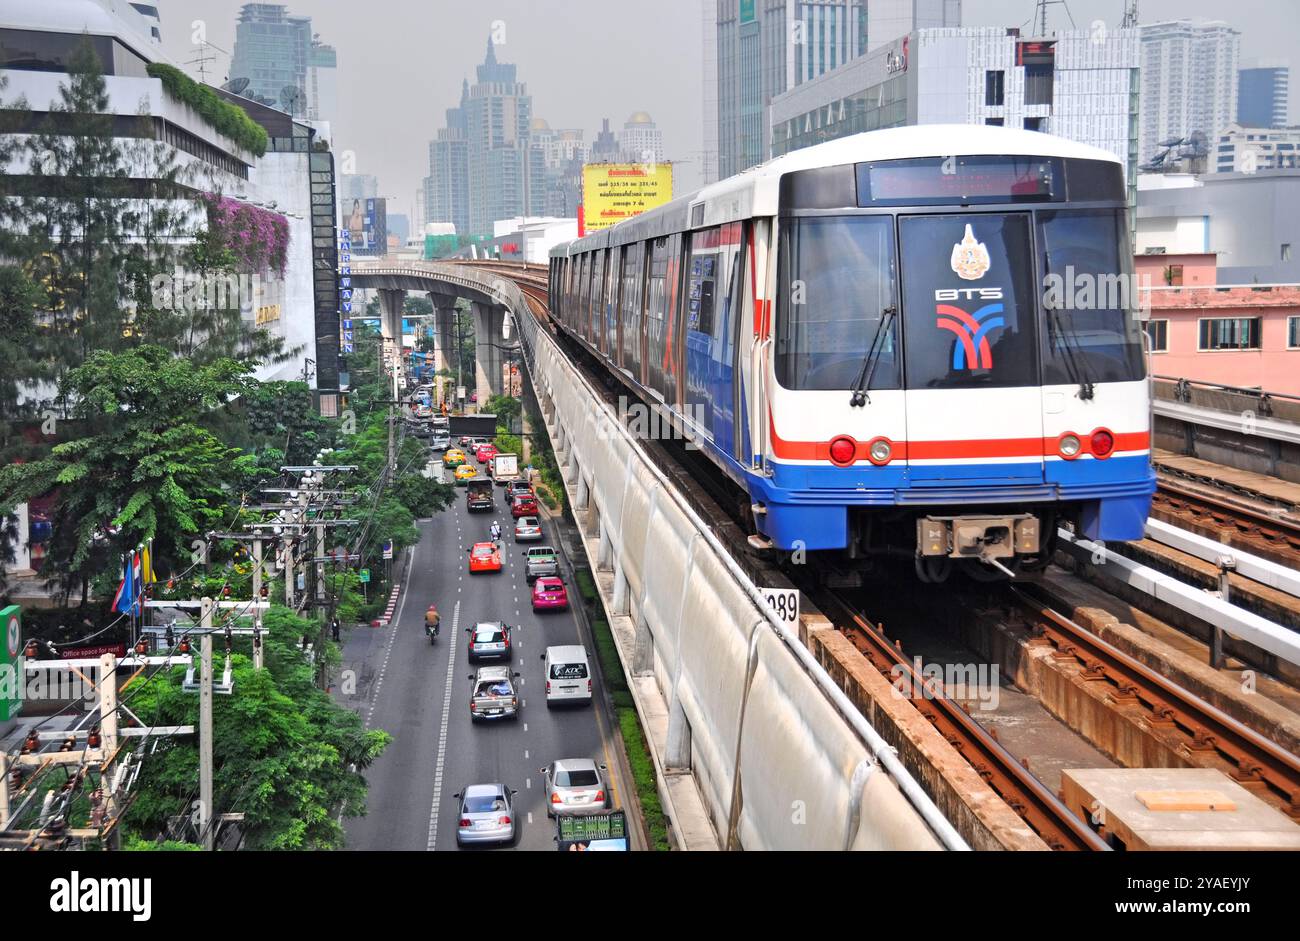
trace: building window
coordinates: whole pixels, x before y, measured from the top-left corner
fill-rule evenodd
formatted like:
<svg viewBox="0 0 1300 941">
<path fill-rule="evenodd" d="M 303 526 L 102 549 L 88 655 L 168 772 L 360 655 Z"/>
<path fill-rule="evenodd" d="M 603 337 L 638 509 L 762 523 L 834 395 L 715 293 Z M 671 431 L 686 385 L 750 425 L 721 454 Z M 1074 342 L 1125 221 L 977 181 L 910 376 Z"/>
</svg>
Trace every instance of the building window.
<svg viewBox="0 0 1300 941">
<path fill-rule="evenodd" d="M 985 106 L 1003 106 L 1005 99 L 1005 73 L 1001 70 L 988 70 L 986 74 Z"/>
<path fill-rule="evenodd" d="M 1144 324 L 1151 352 L 1168 352 L 1168 320 L 1152 320 Z"/>
<path fill-rule="evenodd" d="M 1054 72 L 1053 65 L 1049 63 L 1041 64 L 1026 64 L 1025 69 L 1025 87 L 1024 104 L 1029 105 L 1053 105 L 1053 92 Z"/>
<path fill-rule="evenodd" d="M 1170 286 L 1183 286 L 1184 269 L 1183 265 L 1170 265 L 1167 269 L 1167 284 Z"/>
<path fill-rule="evenodd" d="M 1043 130 L 1043 123 L 1046 119 L 1042 117 L 1025 117 L 1023 124 L 1025 130 L 1038 132 Z"/>
<path fill-rule="evenodd" d="M 1204 319 L 1199 322 L 1199 350 L 1204 351 L 1231 350 L 1255 350 L 1260 348 L 1261 318 L 1226 318 Z"/>
<path fill-rule="evenodd" d="M 997 118 L 985 118 L 985 124 L 989 126 L 1004 126 L 1004 118 L 999 117 Z"/>
<path fill-rule="evenodd" d="M 1300 348 L 1300 316 L 1288 316 L 1287 343 L 1289 349 L 1295 349 Z"/>
</svg>

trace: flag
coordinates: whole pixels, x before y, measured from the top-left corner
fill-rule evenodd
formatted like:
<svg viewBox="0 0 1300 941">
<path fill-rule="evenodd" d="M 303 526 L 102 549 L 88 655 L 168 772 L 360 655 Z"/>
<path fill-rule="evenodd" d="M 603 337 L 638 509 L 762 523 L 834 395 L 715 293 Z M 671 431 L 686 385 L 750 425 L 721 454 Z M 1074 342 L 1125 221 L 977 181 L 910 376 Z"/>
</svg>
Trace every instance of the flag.
<svg viewBox="0 0 1300 941">
<path fill-rule="evenodd" d="M 134 573 L 133 561 L 131 556 L 124 557 L 123 577 L 113 603 L 113 609 L 123 613 L 128 613 L 134 609 L 136 592 L 136 584 L 133 579 Z"/>
<path fill-rule="evenodd" d="M 144 548 L 142 554 L 142 582 L 145 584 L 156 582 L 156 577 L 152 563 L 152 539 Z"/>
</svg>

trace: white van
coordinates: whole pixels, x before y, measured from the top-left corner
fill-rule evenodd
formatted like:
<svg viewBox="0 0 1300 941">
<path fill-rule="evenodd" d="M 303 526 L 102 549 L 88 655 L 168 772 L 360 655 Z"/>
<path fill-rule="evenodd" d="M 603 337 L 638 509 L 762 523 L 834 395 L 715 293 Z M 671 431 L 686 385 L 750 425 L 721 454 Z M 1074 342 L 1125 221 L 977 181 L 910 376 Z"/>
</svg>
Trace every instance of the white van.
<svg viewBox="0 0 1300 941">
<path fill-rule="evenodd" d="M 548 647 L 542 657 L 545 663 L 546 687 L 546 702 L 548 707 L 558 703 L 592 703 L 592 680 L 587 652 L 582 645 L 562 645 Z"/>
</svg>

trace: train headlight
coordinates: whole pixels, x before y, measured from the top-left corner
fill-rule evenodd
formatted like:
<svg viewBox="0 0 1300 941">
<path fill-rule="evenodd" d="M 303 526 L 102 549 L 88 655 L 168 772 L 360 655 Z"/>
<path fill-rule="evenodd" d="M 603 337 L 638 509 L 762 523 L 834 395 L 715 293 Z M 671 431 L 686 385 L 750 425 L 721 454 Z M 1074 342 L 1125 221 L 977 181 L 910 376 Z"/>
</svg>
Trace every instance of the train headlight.
<svg viewBox="0 0 1300 941">
<path fill-rule="evenodd" d="M 840 436 L 831 441 L 829 447 L 829 455 L 832 462 L 839 466 L 850 466 L 856 458 L 857 448 L 856 442 L 848 436 Z"/>
<path fill-rule="evenodd" d="M 1058 446 L 1061 455 L 1067 459 L 1071 459 L 1077 456 L 1081 450 L 1081 442 L 1078 436 L 1071 433 L 1064 435 L 1059 439 Z"/>
<path fill-rule="evenodd" d="M 1113 435 L 1108 431 L 1104 429 L 1099 429 L 1092 434 L 1090 439 L 1091 453 L 1098 458 L 1106 458 L 1111 454 L 1115 446 L 1115 441 Z"/>
<path fill-rule="evenodd" d="M 892 456 L 892 446 L 890 442 L 884 439 L 877 439 L 871 443 L 869 450 L 869 456 L 871 461 L 876 464 L 881 465 L 889 462 Z"/>
</svg>

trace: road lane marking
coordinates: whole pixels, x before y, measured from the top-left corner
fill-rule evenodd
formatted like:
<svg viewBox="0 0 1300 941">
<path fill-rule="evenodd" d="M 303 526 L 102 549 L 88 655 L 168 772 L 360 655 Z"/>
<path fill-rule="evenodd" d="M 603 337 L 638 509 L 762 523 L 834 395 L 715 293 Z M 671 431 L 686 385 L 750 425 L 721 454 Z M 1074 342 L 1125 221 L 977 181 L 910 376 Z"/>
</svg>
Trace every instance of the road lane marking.
<svg viewBox="0 0 1300 941">
<path fill-rule="evenodd" d="M 404 608 L 406 594 L 403 595 L 396 617 L 387 625 L 388 633 L 385 653 L 367 711 L 364 727 L 369 728 L 377 704 L 396 636 L 397 626 Z M 417 543 L 408 557 L 407 574 L 404 583 L 408 585 L 409 594 L 409 576 L 419 544 Z"/>
<path fill-rule="evenodd" d="M 527 789 L 531 789 L 531 777 L 530 777 L 526 779 L 526 787 Z"/>
<path fill-rule="evenodd" d="M 436 849 L 437 832 L 442 792 L 452 690 L 454 681 L 456 638 L 458 634 L 460 603 L 457 600 L 453 612 L 452 630 L 448 642 L 449 654 L 438 749 L 436 759 L 434 785 L 427 842 L 427 848 L 430 852 Z"/>
<path fill-rule="evenodd" d="M 527 812 L 527 822 L 531 825 L 533 822 L 533 816 L 532 812 Z"/>
</svg>

